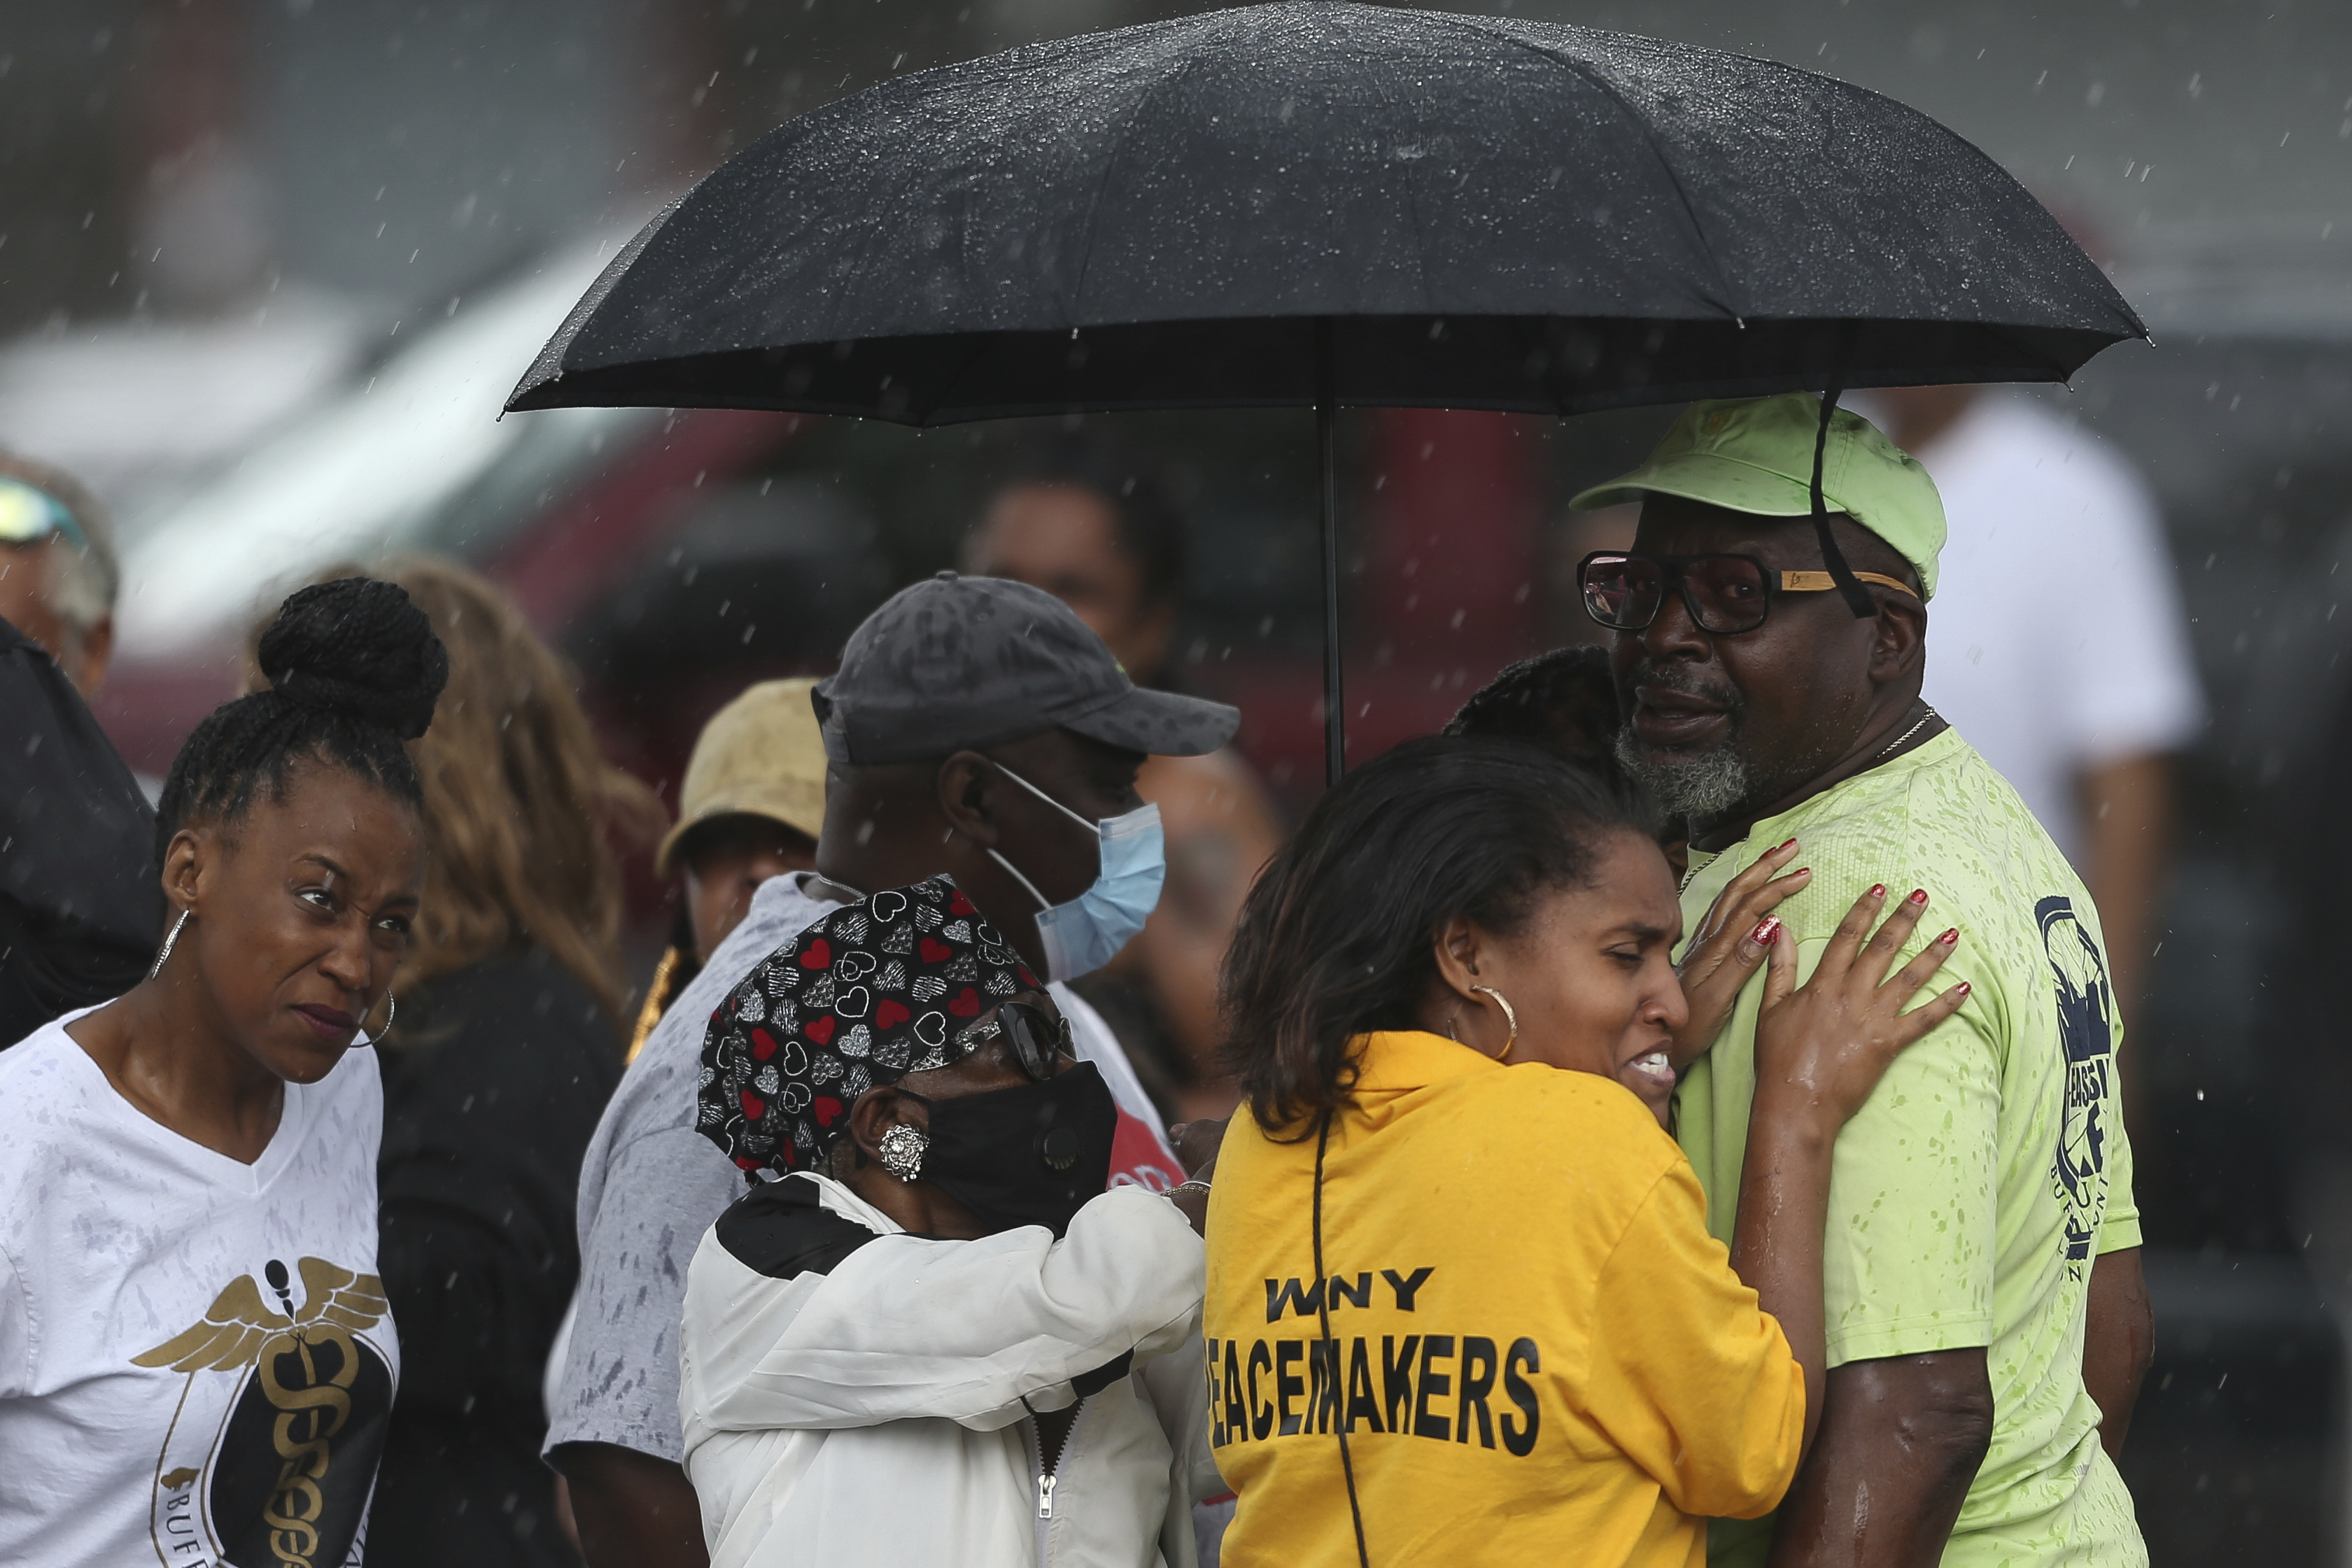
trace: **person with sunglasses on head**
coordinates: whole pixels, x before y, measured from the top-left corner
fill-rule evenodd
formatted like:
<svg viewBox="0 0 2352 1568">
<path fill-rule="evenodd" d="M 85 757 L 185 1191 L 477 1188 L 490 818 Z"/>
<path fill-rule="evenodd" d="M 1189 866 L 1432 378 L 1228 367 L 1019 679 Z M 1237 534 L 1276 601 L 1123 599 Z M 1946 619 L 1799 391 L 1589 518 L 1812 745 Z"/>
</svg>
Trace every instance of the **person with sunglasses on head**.
<svg viewBox="0 0 2352 1568">
<path fill-rule="evenodd" d="M 89 711 L 110 663 L 120 570 L 109 524 L 95 497 L 61 472 L 0 452 L 0 711 L 9 715 L 14 743 L 0 752 L 0 1045 L 2 1048 L 64 1013 L 119 997 L 143 975 L 163 915 L 151 800 Z"/>
<path fill-rule="evenodd" d="M 656 1025 L 607 1108 L 583 1163 L 579 1206 L 583 1268 L 575 1322 L 551 1410 L 548 1458 L 567 1478 L 582 1544 L 590 1566 L 699 1564 L 707 1552 L 679 1427 L 677 1333 L 688 1266 L 701 1234 L 740 1191 L 740 1173 L 698 1133 L 696 1104 L 704 1024 L 753 967 L 839 905 L 946 873 L 1048 989 L 1079 1058 L 1099 1071 L 1116 1107 L 1108 1180 L 1162 1191 L 1181 1184 L 1186 1171 L 1116 1038 L 1066 982 L 1101 968 L 1140 928 L 1157 902 L 1164 868 L 1157 811 L 1139 799 L 1134 782 L 1146 756 L 1203 754 L 1230 740 L 1239 715 L 1227 706 L 1136 686 L 1099 638 L 1061 601 L 1023 583 L 941 573 L 900 591 L 850 635 L 838 670 L 813 694 L 829 765 L 816 872 L 773 877 Z"/>
<path fill-rule="evenodd" d="M 1587 612 L 1609 631 L 1622 713 L 1619 761 L 1694 833 L 1681 909 L 1693 926 L 1719 894 L 1801 859 L 1812 874 L 1776 908 L 1807 970 L 1827 948 L 1855 885 L 1932 886 L 1946 918 L 1967 934 L 1948 967 L 1974 988 L 1958 1013 L 1902 1058 L 1839 1136 L 1824 1250 L 1829 1374 L 1820 1440 L 1772 1521 L 1717 1525 L 1710 1561 L 1746 1565 L 2145 1563 L 2130 1497 L 2114 1464 L 2153 1344 L 2117 1073 L 2122 1030 L 2097 913 L 2074 872 L 2008 783 L 1920 698 L 1945 517 L 1927 474 L 1864 420 L 1806 394 L 1693 404 L 1640 469 L 1576 497 L 1579 507 L 1641 503 L 1633 549 L 1588 557 L 1581 570 Z M 1676 1046 L 1691 1061 L 1676 1094 L 1676 1134 L 1709 1197 L 1709 1228 L 1727 1240 L 1757 1107 L 1759 988 L 1748 984 L 1721 1030 Z"/>
<path fill-rule="evenodd" d="M 724 1568 L 803 1559 L 1046 1568 L 1053 1564 L 1192 1566 L 1191 1502 L 1223 1487 L 1207 1450 L 1199 1333 L 1204 1182 L 1156 1195 L 1132 1184 L 1108 1190 L 1118 1107 L 1097 1067 L 1075 1060 L 1070 1025 L 1038 977 L 948 875 L 843 905 L 746 977 L 709 1022 L 698 1129 L 754 1183 L 704 1237 L 689 1269 L 680 1354 L 686 1454 L 714 1565 Z"/>
<path fill-rule="evenodd" d="M 113 615 L 121 584 L 121 568 L 110 521 L 93 496 L 63 472 L 0 452 L 0 617 L 51 654 L 85 698 L 95 699 L 103 685 L 113 648 Z"/>
</svg>

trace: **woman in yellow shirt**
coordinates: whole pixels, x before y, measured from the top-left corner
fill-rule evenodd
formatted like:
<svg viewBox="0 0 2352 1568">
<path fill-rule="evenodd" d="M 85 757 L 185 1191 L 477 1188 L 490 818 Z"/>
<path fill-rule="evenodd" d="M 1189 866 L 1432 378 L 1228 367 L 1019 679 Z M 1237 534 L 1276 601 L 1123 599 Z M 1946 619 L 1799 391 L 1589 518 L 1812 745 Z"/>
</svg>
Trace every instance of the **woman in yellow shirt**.
<svg viewBox="0 0 2352 1568">
<path fill-rule="evenodd" d="M 1206 1316 L 1213 1451 L 1240 1503 L 1223 1548 L 1228 1568 L 1536 1563 L 1696 1568 L 1705 1561 L 1705 1516 L 1758 1516 L 1778 1503 L 1816 1421 L 1822 1365 L 1821 1244 L 1833 1137 L 1898 1051 L 1958 1007 L 1963 987 L 1901 1013 L 1958 940 L 1950 932 L 1889 980 L 1886 970 L 1927 905 L 1915 892 L 1880 925 L 1885 889 L 1864 895 L 1804 988 L 1795 988 L 1793 946 L 1769 918 L 1738 939 L 1770 956 L 1755 1110 L 1732 1254 L 1706 1234 L 1701 1188 L 1664 1126 L 1675 1081 L 1669 1048 L 1690 1011 L 1669 956 L 1681 932 L 1675 884 L 1637 810 L 1587 771 L 1515 742 L 1443 737 L 1408 743 L 1360 769 L 1323 799 L 1251 893 L 1224 973 L 1231 1049 L 1250 1103 L 1225 1136 L 1210 1201 Z"/>
</svg>

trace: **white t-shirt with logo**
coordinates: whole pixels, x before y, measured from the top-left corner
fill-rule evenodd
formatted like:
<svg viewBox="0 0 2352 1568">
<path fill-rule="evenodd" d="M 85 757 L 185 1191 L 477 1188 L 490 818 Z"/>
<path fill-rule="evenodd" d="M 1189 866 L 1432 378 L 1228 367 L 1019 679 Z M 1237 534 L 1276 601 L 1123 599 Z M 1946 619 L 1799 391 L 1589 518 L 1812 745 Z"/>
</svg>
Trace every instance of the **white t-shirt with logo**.
<svg viewBox="0 0 2352 1568">
<path fill-rule="evenodd" d="M 366 1515 L 397 1375 L 397 1347 L 376 1268 L 376 1162 L 383 1101 L 373 1050 L 355 1048 L 318 1084 L 287 1084 L 279 1125 L 262 1156 L 249 1166 L 173 1134 L 131 1105 L 64 1029 L 79 1013 L 47 1025 L 0 1056 L 0 1561 L 11 1563 L 335 1568 L 362 1562 Z"/>
</svg>

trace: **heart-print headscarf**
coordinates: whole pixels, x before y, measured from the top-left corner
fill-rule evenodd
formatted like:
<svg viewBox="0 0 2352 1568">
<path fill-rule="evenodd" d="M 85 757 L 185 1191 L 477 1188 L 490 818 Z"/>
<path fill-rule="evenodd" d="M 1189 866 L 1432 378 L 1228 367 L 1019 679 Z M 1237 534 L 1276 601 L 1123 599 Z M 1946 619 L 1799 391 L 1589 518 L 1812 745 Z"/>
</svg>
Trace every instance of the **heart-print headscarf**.
<svg viewBox="0 0 2352 1568">
<path fill-rule="evenodd" d="M 979 1043 L 956 1044 L 957 1034 L 1003 997 L 1042 988 L 1040 982 L 946 874 L 902 889 L 886 890 L 832 912 L 761 961 L 711 1014 L 702 1054 L 697 1127 L 745 1171 L 811 1169 L 847 1129 L 847 1109 L 871 1087 L 950 1065 Z"/>
</svg>

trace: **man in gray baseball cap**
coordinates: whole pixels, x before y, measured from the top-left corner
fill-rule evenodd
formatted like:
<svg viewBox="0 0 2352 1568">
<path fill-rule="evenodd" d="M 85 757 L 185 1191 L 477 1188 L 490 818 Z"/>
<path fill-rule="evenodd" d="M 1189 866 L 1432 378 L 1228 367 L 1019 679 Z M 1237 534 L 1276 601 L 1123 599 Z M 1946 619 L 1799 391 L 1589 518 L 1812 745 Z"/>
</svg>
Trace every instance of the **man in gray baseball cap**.
<svg viewBox="0 0 2352 1568">
<path fill-rule="evenodd" d="M 1158 810 L 1140 801 L 1134 784 L 1145 756 L 1205 754 L 1231 739 L 1239 714 L 1227 706 L 1136 686 L 1100 639 L 1055 597 L 1018 582 L 941 573 L 894 595 L 849 637 L 838 672 L 812 693 L 830 765 L 817 873 L 773 877 L 656 1028 L 609 1105 L 583 1165 L 579 1205 L 582 1269 L 574 1330 L 550 1380 L 549 1458 L 565 1475 L 589 1564 L 702 1565 L 701 1515 L 682 1468 L 677 1337 L 688 1265 L 706 1229 L 743 1189 L 743 1176 L 694 1127 L 703 1029 L 713 1009 L 759 962 L 842 902 L 947 873 L 1050 987 L 1082 1060 L 1094 1061 L 1119 1105 L 1112 1178 L 1163 1189 L 1185 1175 L 1114 1035 L 1064 983 L 1108 962 L 1156 905 L 1163 870 Z"/>
<path fill-rule="evenodd" d="M 840 672 L 813 694 L 830 760 L 827 820 L 817 864 L 826 879 L 857 889 L 900 886 L 945 871 L 1047 978 L 1066 982 L 1103 967 L 1139 932 L 1158 900 L 1165 868 L 1158 809 L 1139 800 L 1134 780 L 1147 755 L 1202 755 L 1230 740 L 1239 715 L 1224 704 L 1136 686 L 1097 636 L 1058 598 L 1020 582 L 945 573 L 901 591 L 848 639 Z"/>
<path fill-rule="evenodd" d="M 839 673 L 816 687 L 815 701 L 829 755 L 836 761 L 862 766 L 935 759 L 964 747 L 982 749 L 1056 728 L 1138 755 L 1193 756 L 1213 751 L 1232 737 L 1238 711 L 1221 703 L 1137 686 L 1101 640 L 1058 598 L 1022 582 L 942 571 L 899 592 L 869 617 L 847 641 Z"/>
</svg>

